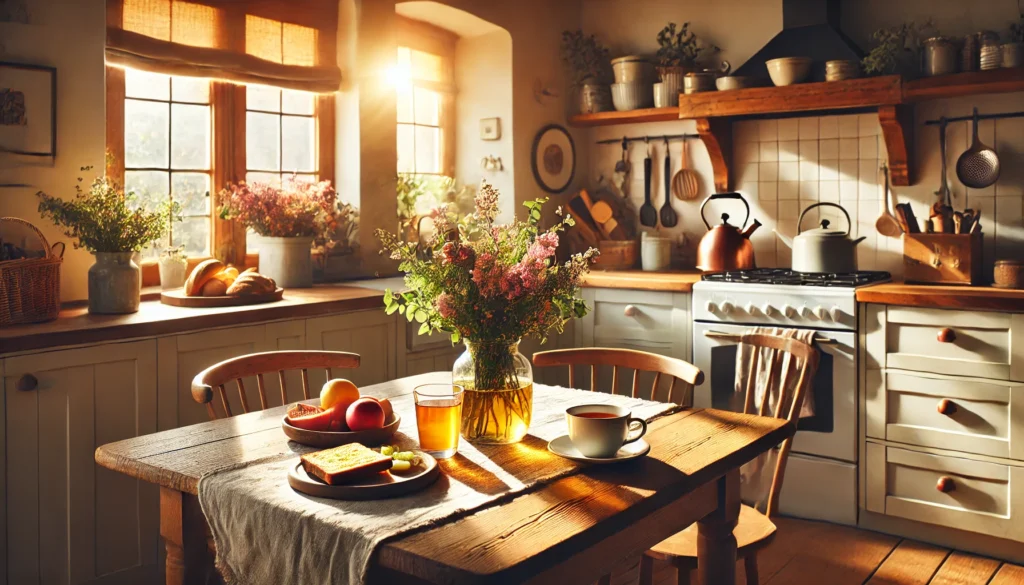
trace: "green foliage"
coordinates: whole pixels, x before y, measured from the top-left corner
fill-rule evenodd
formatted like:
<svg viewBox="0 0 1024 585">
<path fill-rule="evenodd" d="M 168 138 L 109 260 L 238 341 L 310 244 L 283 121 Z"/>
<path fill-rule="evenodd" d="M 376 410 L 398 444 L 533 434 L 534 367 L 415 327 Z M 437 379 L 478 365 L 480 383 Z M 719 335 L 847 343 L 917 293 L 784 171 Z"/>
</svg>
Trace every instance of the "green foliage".
<svg viewBox="0 0 1024 585">
<path fill-rule="evenodd" d="M 160 205 L 156 212 L 148 212 L 137 205 L 137 198 L 134 192 L 125 193 L 121 187 L 105 177 L 97 177 L 86 192 L 81 188 L 83 178 L 79 177 L 75 187 L 76 195 L 71 201 L 48 195 L 41 191 L 36 194 L 40 201 L 38 210 L 43 217 L 52 220 L 67 236 L 75 239 L 74 248 L 83 248 L 91 252 L 137 252 L 147 245 L 163 237 L 167 232 L 171 221 L 180 221 L 180 205 L 169 201 Z M 88 171 L 92 167 L 82 167 L 82 172 Z"/>
<path fill-rule="evenodd" d="M 690 22 L 684 22 L 681 28 L 677 30 L 677 26 L 674 22 L 670 22 L 658 33 L 657 38 L 659 48 L 656 54 L 659 66 L 663 68 L 684 66 L 689 67 L 695 67 L 701 55 L 708 56 L 717 53 L 720 49 L 713 45 L 703 46 L 696 35 L 689 31 Z"/>
<path fill-rule="evenodd" d="M 920 26 L 911 22 L 888 28 L 879 29 L 873 33 L 872 38 L 878 43 L 861 62 L 866 75 L 888 75 L 897 73 L 908 74 L 916 74 L 919 68 L 921 44 L 921 38 L 927 36 L 934 36 L 938 33 L 930 20 Z"/>
<path fill-rule="evenodd" d="M 585 35 L 582 30 L 562 32 L 561 57 L 570 75 L 572 85 L 578 87 L 589 81 L 597 83 L 607 83 L 611 78 L 610 62 L 608 49 L 593 35 Z"/>
</svg>

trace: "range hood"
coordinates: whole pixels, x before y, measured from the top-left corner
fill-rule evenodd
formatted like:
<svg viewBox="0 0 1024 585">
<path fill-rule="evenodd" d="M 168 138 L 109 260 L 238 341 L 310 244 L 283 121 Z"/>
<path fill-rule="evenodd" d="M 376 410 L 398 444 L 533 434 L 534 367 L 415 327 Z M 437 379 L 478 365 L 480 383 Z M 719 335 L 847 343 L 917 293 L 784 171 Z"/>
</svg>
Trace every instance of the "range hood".
<svg viewBox="0 0 1024 585">
<path fill-rule="evenodd" d="M 782 0 L 783 20 L 783 30 L 735 71 L 733 75 L 768 78 L 765 61 L 777 58 L 799 56 L 813 58 L 814 64 L 809 81 L 825 81 L 824 66 L 825 61 L 838 59 L 859 61 L 865 53 L 840 30 L 840 0 Z"/>
</svg>

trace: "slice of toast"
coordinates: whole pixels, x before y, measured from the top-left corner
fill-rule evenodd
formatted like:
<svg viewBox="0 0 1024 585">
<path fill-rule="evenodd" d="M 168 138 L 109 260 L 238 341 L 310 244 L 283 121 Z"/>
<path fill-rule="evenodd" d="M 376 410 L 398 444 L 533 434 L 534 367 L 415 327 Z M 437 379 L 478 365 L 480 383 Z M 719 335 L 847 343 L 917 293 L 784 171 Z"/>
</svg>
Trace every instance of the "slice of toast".
<svg viewBox="0 0 1024 585">
<path fill-rule="evenodd" d="M 352 482 L 392 468 L 392 458 L 381 454 L 358 443 L 352 443 L 329 449 L 302 455 L 300 459 L 304 469 L 309 475 L 317 478 L 329 485 L 338 485 Z"/>
</svg>

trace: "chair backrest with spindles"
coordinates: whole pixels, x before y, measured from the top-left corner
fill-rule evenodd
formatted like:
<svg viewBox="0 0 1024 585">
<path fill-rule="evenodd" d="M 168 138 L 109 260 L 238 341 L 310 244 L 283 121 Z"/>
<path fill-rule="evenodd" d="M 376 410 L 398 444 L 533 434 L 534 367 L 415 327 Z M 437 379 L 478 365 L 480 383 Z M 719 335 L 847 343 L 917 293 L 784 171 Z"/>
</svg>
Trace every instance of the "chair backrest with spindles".
<svg viewBox="0 0 1024 585">
<path fill-rule="evenodd" d="M 268 407 L 264 374 L 277 373 L 280 385 L 282 404 L 288 404 L 285 371 L 301 370 L 302 393 L 305 399 L 310 398 L 308 369 L 325 369 L 328 379 L 334 378 L 334 369 L 350 369 L 360 367 L 360 356 L 354 353 L 326 351 L 274 351 L 245 355 L 230 359 L 211 366 L 194 377 L 191 388 L 193 397 L 198 403 L 205 404 L 212 421 L 220 418 L 213 404 L 215 389 L 219 397 L 225 417 L 233 416 L 228 398 L 226 385 L 233 381 L 237 388 L 243 412 L 251 412 L 242 378 L 256 376 L 261 410 Z"/>
<path fill-rule="evenodd" d="M 819 351 L 811 345 L 797 339 L 761 334 L 745 334 L 740 337 L 740 342 L 754 347 L 748 364 L 744 392 L 744 413 L 786 419 L 795 425 L 799 417 L 806 395 L 810 391 L 820 358 Z M 772 517 L 778 510 L 778 501 L 784 477 L 786 465 L 793 438 L 789 438 L 782 443 L 778 452 L 767 502 L 766 515 Z M 758 372 L 763 370 L 767 373 L 763 383 L 759 383 Z M 773 397 L 772 388 L 779 388 L 774 405 L 770 403 Z M 795 384 L 789 384 L 794 372 L 797 376 Z M 757 396 L 759 385 L 762 393 L 759 401 Z"/>
<path fill-rule="evenodd" d="M 597 366 L 612 366 L 612 393 L 617 392 L 620 369 L 633 370 L 631 396 L 636 398 L 640 392 L 640 372 L 653 372 L 655 375 L 650 394 L 651 400 L 658 400 L 657 392 L 662 376 L 671 376 L 671 382 L 665 402 L 674 402 L 689 407 L 692 400 L 692 386 L 702 384 L 704 375 L 699 368 L 683 360 L 636 350 L 605 348 L 578 348 L 553 350 L 535 353 L 533 357 L 534 365 L 539 367 L 569 365 L 569 387 L 575 387 L 578 366 L 590 366 L 590 390 L 597 391 Z M 677 385 L 687 387 L 680 388 L 678 400 L 676 396 Z M 684 384 L 677 384 L 680 380 Z"/>
</svg>

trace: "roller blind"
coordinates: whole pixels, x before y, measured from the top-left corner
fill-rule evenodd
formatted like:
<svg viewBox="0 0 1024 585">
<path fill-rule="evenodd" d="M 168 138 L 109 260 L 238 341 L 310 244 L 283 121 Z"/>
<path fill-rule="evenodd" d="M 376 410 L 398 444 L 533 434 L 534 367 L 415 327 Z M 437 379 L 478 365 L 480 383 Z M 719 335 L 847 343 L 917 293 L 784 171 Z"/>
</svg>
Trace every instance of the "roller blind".
<svg viewBox="0 0 1024 585">
<path fill-rule="evenodd" d="M 216 78 L 242 83 L 255 83 L 314 92 L 333 92 L 339 88 L 341 76 L 336 60 L 337 0 L 143 0 L 108 0 L 106 59 L 108 64 L 168 74 Z"/>
</svg>

